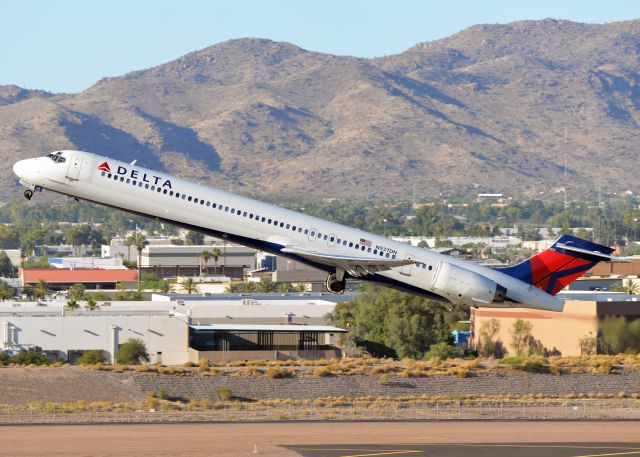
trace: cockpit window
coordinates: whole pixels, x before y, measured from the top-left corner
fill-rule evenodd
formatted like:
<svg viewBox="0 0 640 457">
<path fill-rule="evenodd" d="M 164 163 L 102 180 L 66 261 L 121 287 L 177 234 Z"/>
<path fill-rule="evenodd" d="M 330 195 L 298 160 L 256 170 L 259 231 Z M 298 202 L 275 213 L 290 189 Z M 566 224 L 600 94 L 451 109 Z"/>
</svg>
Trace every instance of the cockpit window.
<svg viewBox="0 0 640 457">
<path fill-rule="evenodd" d="M 57 163 L 61 163 L 65 162 L 66 159 L 63 157 L 61 152 L 57 152 L 55 153 L 51 153 L 46 156 L 52 159 L 50 160 L 52 160 Z"/>
</svg>

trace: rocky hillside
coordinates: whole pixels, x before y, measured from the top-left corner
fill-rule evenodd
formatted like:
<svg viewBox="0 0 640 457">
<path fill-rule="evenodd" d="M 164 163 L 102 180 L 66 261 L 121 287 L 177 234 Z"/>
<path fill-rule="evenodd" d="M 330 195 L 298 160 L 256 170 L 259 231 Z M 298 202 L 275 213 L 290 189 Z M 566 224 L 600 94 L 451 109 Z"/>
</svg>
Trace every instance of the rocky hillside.
<svg viewBox="0 0 640 457">
<path fill-rule="evenodd" d="M 586 25 L 564 21 L 544 20 L 498 25 L 477 25 L 443 40 L 419 44 L 401 54 L 375 59 L 361 59 L 310 52 L 289 44 L 257 39 L 231 40 L 187 55 L 160 66 L 101 81 L 81 93 L 56 95 L 9 86 L 0 87 L 0 155 L 8 162 L 62 148 L 84 149 L 166 170 L 201 181 L 253 195 L 320 197 L 391 197 L 409 194 L 415 183 L 418 196 L 503 192 L 518 196 L 553 193 L 564 184 L 564 164 L 567 160 L 567 187 L 573 197 L 593 189 L 638 191 L 638 125 L 640 118 L 640 20 L 602 25 Z M 0 202 L 19 194 L 10 166 L 0 169 Z"/>
</svg>

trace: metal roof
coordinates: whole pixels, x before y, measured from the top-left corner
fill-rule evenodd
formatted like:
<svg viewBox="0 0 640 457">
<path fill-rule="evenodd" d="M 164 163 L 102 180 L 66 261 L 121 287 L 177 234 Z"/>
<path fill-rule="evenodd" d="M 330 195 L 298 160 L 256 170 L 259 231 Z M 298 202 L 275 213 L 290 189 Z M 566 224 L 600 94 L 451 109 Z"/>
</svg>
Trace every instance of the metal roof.
<svg viewBox="0 0 640 457">
<path fill-rule="evenodd" d="M 331 326 L 305 325 L 264 325 L 242 324 L 238 325 L 230 324 L 194 324 L 189 327 L 198 330 L 240 331 L 260 331 L 283 332 L 301 332 L 305 331 L 310 332 L 335 333 L 346 333 L 347 330 Z"/>
</svg>

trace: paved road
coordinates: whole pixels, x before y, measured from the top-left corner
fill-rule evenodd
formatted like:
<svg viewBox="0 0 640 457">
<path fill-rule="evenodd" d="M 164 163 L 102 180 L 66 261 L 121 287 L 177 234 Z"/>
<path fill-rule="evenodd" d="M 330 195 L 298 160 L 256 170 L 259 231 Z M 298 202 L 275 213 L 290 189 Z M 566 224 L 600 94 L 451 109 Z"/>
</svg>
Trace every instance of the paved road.
<svg viewBox="0 0 640 457">
<path fill-rule="evenodd" d="M 640 456 L 640 444 L 618 443 L 559 443 L 507 443 L 493 444 L 489 443 L 479 444 L 452 444 L 390 445 L 344 445 L 322 446 L 284 446 L 306 457 L 368 457 L 381 456 L 410 457 L 415 456 L 454 457 L 570 457 Z"/>
</svg>

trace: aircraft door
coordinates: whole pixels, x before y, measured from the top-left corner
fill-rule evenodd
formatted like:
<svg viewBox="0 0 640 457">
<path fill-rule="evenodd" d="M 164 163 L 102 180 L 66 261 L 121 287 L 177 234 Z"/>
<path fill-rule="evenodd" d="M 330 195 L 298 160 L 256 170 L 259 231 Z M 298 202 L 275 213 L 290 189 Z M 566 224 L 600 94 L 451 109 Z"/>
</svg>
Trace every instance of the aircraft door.
<svg viewBox="0 0 640 457">
<path fill-rule="evenodd" d="M 402 274 L 410 277 L 414 263 L 412 263 L 407 265 L 403 265 L 400 271 L 401 275 Z M 415 256 L 411 254 L 407 254 L 406 253 L 405 258 L 406 259 L 414 260 Z"/>
<path fill-rule="evenodd" d="M 328 246 L 331 247 L 335 246 L 336 242 L 336 238 L 335 234 L 331 233 L 332 234 L 329 234 L 328 242 Z"/>
<path fill-rule="evenodd" d="M 66 177 L 73 180 L 79 180 L 79 176 L 82 164 L 82 157 L 79 155 L 72 155 Z"/>
</svg>

